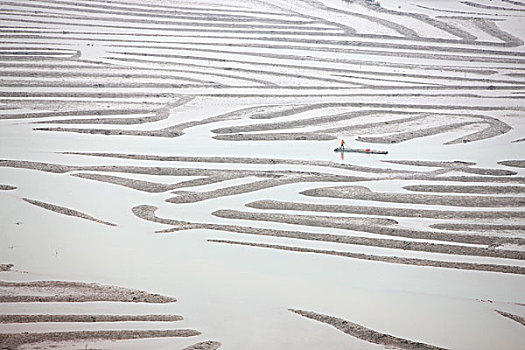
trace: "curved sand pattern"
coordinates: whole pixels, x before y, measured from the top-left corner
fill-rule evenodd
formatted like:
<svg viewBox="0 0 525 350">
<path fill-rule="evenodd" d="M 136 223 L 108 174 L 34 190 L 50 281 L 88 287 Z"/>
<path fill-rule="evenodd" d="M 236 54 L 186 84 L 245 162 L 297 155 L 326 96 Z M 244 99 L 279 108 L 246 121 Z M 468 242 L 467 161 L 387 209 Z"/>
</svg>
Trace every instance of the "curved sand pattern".
<svg viewBox="0 0 525 350">
<path fill-rule="evenodd" d="M 502 313 L 480 318 L 461 331 L 463 344 L 440 335 L 427 311 L 435 291 L 399 277 L 423 270 L 430 280 L 438 279 L 444 268 L 456 270 L 465 286 L 484 283 L 484 299 L 501 300 L 501 286 L 492 279 L 505 279 L 505 286 L 518 286 L 523 274 L 524 188 L 523 164 L 518 149 L 522 127 L 525 55 L 522 50 L 524 36 L 518 22 L 525 8 L 521 1 L 507 0 L 496 2 L 448 1 L 438 8 L 422 3 L 317 0 L 236 2 L 228 1 L 167 2 L 42 0 L 3 3 L 0 54 L 0 120 L 7 147 L 1 147 L 2 199 L 11 211 L 21 192 L 26 202 L 63 215 L 103 224 L 92 227 L 111 236 L 134 224 L 114 227 L 111 210 L 104 221 L 90 216 L 90 199 L 79 196 L 85 214 L 59 202 L 45 203 L 31 198 L 50 198 L 45 187 L 28 194 L 27 181 L 60 184 L 61 176 L 75 176 L 75 184 L 91 180 L 93 200 L 109 189 L 126 197 L 125 208 L 121 198 L 104 196 L 108 208 L 131 211 L 139 218 L 167 226 L 159 232 L 199 229 L 199 248 L 214 249 L 219 254 L 227 250 L 224 244 L 236 245 L 230 258 L 238 265 L 249 264 L 252 257 L 241 252 L 252 247 L 271 249 L 284 259 L 297 254 L 308 263 L 314 254 L 321 272 L 336 258 L 343 268 L 359 261 L 372 270 L 383 263 L 392 271 L 392 285 L 369 291 L 371 306 L 375 296 L 388 299 L 390 290 L 400 289 L 426 297 L 413 299 L 415 315 L 421 321 L 404 340 L 390 335 L 377 314 L 366 323 L 385 334 L 332 316 L 297 310 L 293 312 L 335 327 L 351 336 L 386 347 L 413 348 L 463 347 L 512 348 L 522 336 L 510 324 L 521 321 L 518 315 Z M 57 283 L 3 286 L 10 300 L 74 302 L 92 298 L 128 301 L 155 300 L 155 295 Z M 197 336 L 198 330 L 110 330 L 95 331 L 3 334 L 0 341 L 13 348 L 36 341 L 69 341 L 80 348 L 87 339 L 129 339 L 138 337 Z M 48 315 L 0 315 L 0 321 L 62 323 L 86 321 L 119 322 L 175 322 L 180 316 L 169 313 L 65 315 L 58 310 Z M 233 303 L 217 295 L 232 312 L 229 316 L 236 332 L 222 330 L 223 312 L 213 313 L 202 327 L 222 336 L 223 344 L 249 344 L 250 322 L 239 320 Z M 41 256 L 43 266 L 55 266 L 33 246 L 19 244 L 29 226 L 5 226 L 0 248 L 14 263 L 28 256 Z M 339 159 L 329 141 L 343 138 L 349 142 L 380 143 L 389 154 L 381 164 L 375 157 Z M 263 318 L 254 307 L 252 325 L 261 331 L 266 317 L 279 324 L 284 320 L 274 307 L 284 305 L 276 294 L 275 301 L 249 299 L 250 306 L 269 303 Z M 466 287 L 460 293 L 445 282 L 437 293 L 461 301 L 456 312 L 473 312 L 467 303 L 480 297 Z M 260 339 L 261 349 L 281 348 L 304 322 L 297 320 L 287 332 L 271 333 Z M 185 267 L 181 256 L 154 256 L 145 250 L 143 266 L 154 269 L 157 258 Z M 220 348 L 220 343 L 201 337 L 178 348 L 209 350 Z M 352 297 L 353 289 L 321 283 L 324 277 L 311 270 L 311 282 Z M 176 282 L 186 298 L 201 274 Z M 312 304 L 300 308 L 323 310 L 327 300 L 337 303 L 329 291 Z M 316 335 L 314 326 L 309 337 L 321 347 L 344 347 Z M 424 339 L 432 326 L 436 347 L 407 339 Z M 287 278 L 292 289 L 304 271 L 297 267 Z M 163 291 L 174 287 L 167 281 L 152 281 Z M 211 239 L 217 234 L 234 235 L 237 241 Z M 238 292 L 244 292 L 244 282 L 226 280 L 224 284 L 238 284 Z M 333 250 L 303 248 L 329 243 Z M 70 233 L 55 227 L 56 237 L 70 237 Z M 174 237 L 148 238 L 147 231 L 142 240 L 165 239 L 168 246 Z M 107 280 L 93 265 L 90 275 Z M 303 337 L 294 338 L 300 348 L 308 347 Z M 417 155 L 404 152 L 420 144 Z M 492 338 L 482 332 L 490 322 Z M 271 277 L 269 269 L 263 269 L 262 278 Z M 67 266 L 71 262 L 66 256 L 59 261 Z M 139 280 L 130 280 L 128 285 L 141 285 Z M 158 206 L 165 217 L 155 216 Z M 480 159 L 475 151 L 487 153 Z M 296 196 L 301 193 L 323 197 Z"/>
<path fill-rule="evenodd" d="M 395 194 L 374 192 L 367 188 L 362 186 L 341 186 L 337 187 L 327 187 L 307 190 L 300 193 L 307 196 L 349 199 L 367 200 L 385 202 L 440 205 L 447 206 L 474 207 L 520 207 L 525 206 L 525 197 L 466 196 L 462 195 L 451 196 L 431 195 L 413 194 L 409 195 L 403 194 Z"/>
<path fill-rule="evenodd" d="M 488 248 L 482 248 L 432 243 L 370 238 L 341 235 L 295 231 L 290 231 L 231 225 L 197 223 L 161 218 L 155 215 L 157 208 L 153 206 L 142 205 L 133 208 L 133 213 L 140 218 L 150 221 L 174 226 L 173 229 L 165 230 L 160 232 L 170 232 L 183 230 L 200 229 L 216 230 L 233 233 L 290 238 L 305 240 L 332 242 L 347 244 L 371 246 L 397 249 L 432 252 L 459 255 L 486 256 L 499 257 L 512 259 L 525 260 L 525 254 L 519 251 L 507 250 L 493 250 L 492 246 L 507 243 L 524 245 L 525 240 L 517 238 L 493 237 L 470 235 L 464 235 L 418 231 L 399 228 L 394 228 L 390 226 L 370 225 L 370 219 L 357 219 L 362 224 L 345 224 L 344 229 L 366 232 L 389 236 L 423 239 L 429 239 L 446 242 L 458 242 L 478 244 L 486 244 Z M 266 221 L 289 223 L 299 222 L 303 225 L 322 226 L 327 220 L 306 220 L 304 216 L 289 216 L 270 214 L 266 215 L 222 210 L 213 214 L 225 218 Z M 391 220 L 385 222 L 390 224 Z"/>
</svg>

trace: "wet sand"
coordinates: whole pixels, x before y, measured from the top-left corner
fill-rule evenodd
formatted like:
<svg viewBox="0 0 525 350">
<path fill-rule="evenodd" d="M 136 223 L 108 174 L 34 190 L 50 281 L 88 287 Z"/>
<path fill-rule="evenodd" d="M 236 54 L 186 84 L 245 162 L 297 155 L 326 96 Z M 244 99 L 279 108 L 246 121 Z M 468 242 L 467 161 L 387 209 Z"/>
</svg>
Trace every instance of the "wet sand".
<svg viewBox="0 0 525 350">
<path fill-rule="evenodd" d="M 28 280 L 26 275 L 0 282 L 0 301 L 10 307 L 45 303 L 54 312 L 2 313 L 0 343 L 11 350 L 24 345 L 48 348 L 58 345 L 80 347 L 85 339 L 195 338 L 194 343 L 174 342 L 173 347 L 188 350 L 215 350 L 222 345 L 191 329 L 105 329 L 102 323 L 141 322 L 184 323 L 177 310 L 162 308 L 176 301 L 172 295 L 184 295 L 190 327 L 208 331 L 228 347 L 309 349 L 313 343 L 322 348 L 353 348 L 353 338 L 384 347 L 411 349 L 470 348 L 512 348 L 523 343 L 523 335 L 508 323 L 522 323 L 519 291 L 524 275 L 525 162 L 521 151 L 525 53 L 521 52 L 525 36 L 518 20 L 525 10 L 517 0 L 492 3 L 449 1 L 438 7 L 424 3 L 357 1 L 246 2 L 201 0 L 189 3 L 146 2 L 116 0 L 100 3 L 48 0 L 37 2 L 6 2 L 1 12 L 0 124 L 4 142 L 0 148 L 2 223 L 0 234 L 1 274 L 20 274 L 19 266 L 53 281 Z M 355 299 L 369 310 L 406 292 L 411 301 L 400 300 L 390 312 L 402 323 L 409 314 L 418 320 L 418 327 L 405 328 L 404 339 L 389 334 L 381 315 L 368 314 L 366 324 Z M 59 306 L 88 302 L 118 303 L 119 311 L 136 304 L 156 304 L 161 311 L 63 313 Z M 326 337 L 326 328 L 283 317 L 297 299 L 305 304 L 293 313 L 338 328 L 345 338 Z M 389 150 L 387 156 L 335 154 L 332 150 L 343 137 L 353 147 Z M 328 273 L 336 260 L 336 271 L 349 271 L 363 263 L 370 275 L 361 275 L 359 289 Z M 63 324 L 97 322 L 102 329 L 65 332 Z M 114 280 L 114 284 L 166 291 L 167 296 L 92 282 Z M 451 330 L 435 324 L 453 312 L 470 317 L 470 321 L 449 319 Z M 32 323 L 56 325 L 56 331 L 17 331 Z M 372 273 L 388 266 L 386 284 L 374 285 Z M 477 299 L 491 300 L 490 316 L 478 313 Z M 73 194 L 82 211 L 63 203 L 63 190 Z M 275 252 L 283 259 L 278 272 L 267 259 Z M 296 297 L 321 288 L 314 303 Z M 333 309 L 355 316 L 355 323 L 333 316 Z M 109 259 L 103 253 L 102 241 L 114 248 Z M 273 295 L 285 280 L 289 290 Z M 255 293 L 254 275 L 261 284 Z M 301 255 L 301 266 L 292 264 Z"/>
</svg>

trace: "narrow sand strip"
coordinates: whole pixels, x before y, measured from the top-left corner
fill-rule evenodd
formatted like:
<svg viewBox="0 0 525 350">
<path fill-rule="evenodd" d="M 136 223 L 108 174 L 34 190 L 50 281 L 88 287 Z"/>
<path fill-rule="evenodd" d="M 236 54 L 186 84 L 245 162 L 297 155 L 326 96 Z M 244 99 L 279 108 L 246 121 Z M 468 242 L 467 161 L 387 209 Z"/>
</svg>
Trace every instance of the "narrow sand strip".
<svg viewBox="0 0 525 350">
<path fill-rule="evenodd" d="M 323 219 L 310 218 L 300 215 L 265 214 L 227 210 L 221 210 L 213 213 L 213 215 L 224 218 L 237 219 L 253 221 L 266 221 L 318 227 L 331 227 L 359 232 L 365 232 L 400 237 L 433 240 L 462 243 L 486 244 L 490 248 L 481 248 L 421 242 L 411 242 L 395 240 L 377 239 L 349 236 L 311 233 L 298 231 L 295 235 L 287 231 L 237 227 L 232 225 L 203 224 L 202 228 L 221 230 L 231 232 L 242 232 L 262 235 L 267 234 L 284 237 L 324 241 L 331 241 L 341 243 L 376 246 L 401 249 L 444 253 L 451 254 L 481 256 L 497 256 L 525 260 L 525 252 L 490 249 L 496 246 L 503 244 L 525 245 L 525 239 L 520 238 L 494 237 L 475 235 L 464 235 L 412 230 L 374 224 L 349 223 L 338 225 L 337 218 L 330 217 L 334 222 L 328 223 Z"/>
<path fill-rule="evenodd" d="M 525 275 L 525 267 L 501 265 L 485 264 L 439 261 L 424 259 L 370 255 L 365 254 L 326 250 L 313 249 L 297 247 L 246 242 L 211 239 L 207 242 L 256 247 L 304 253 L 311 253 L 345 257 L 347 258 L 398 264 L 432 267 L 448 268 L 453 269 L 472 270 L 503 273 Z"/>
<path fill-rule="evenodd" d="M 132 322 L 168 322 L 179 321 L 183 319 L 183 317 L 178 315 L 94 315 L 52 315 L 46 314 L 44 315 L 0 315 L 0 323 L 26 323 L 49 322 Z"/>
<path fill-rule="evenodd" d="M 45 209 L 51 211 L 61 214 L 80 218 L 99 223 L 110 226 L 117 226 L 116 224 L 97 219 L 91 216 L 81 212 L 71 209 L 55 205 L 48 203 L 30 199 L 24 197 L 23 200 L 31 204 Z"/>
<path fill-rule="evenodd" d="M 525 225 L 516 225 L 494 224 L 472 224 L 468 223 L 458 224 L 446 223 L 448 224 L 434 224 L 430 225 L 430 227 L 443 230 L 460 231 L 491 231 L 496 233 L 499 231 L 520 231 L 517 233 L 521 233 L 525 236 Z"/>
<path fill-rule="evenodd" d="M 498 313 L 503 316 L 521 324 L 521 325 L 525 326 L 525 318 L 520 316 L 509 313 L 502 311 L 498 310 L 494 310 Z"/>
<path fill-rule="evenodd" d="M 409 340 L 378 332 L 349 321 L 335 317 L 303 310 L 290 309 L 290 311 L 307 318 L 328 324 L 349 335 L 369 342 L 385 346 L 388 348 L 414 350 L 445 350 L 442 348 L 418 342 L 414 342 Z"/>
<path fill-rule="evenodd" d="M 144 205 L 134 207 L 132 211 L 137 217 L 150 221 L 174 226 L 173 228 L 156 232 L 165 233 L 191 229 L 205 229 L 244 234 L 291 238 L 305 240 L 320 241 L 398 249 L 461 255 L 484 256 L 498 257 L 521 260 L 525 260 L 525 252 L 509 250 L 497 250 L 491 248 L 505 243 L 523 245 L 524 239 L 517 238 L 495 237 L 472 235 L 462 235 L 446 233 L 438 233 L 400 229 L 393 229 L 387 226 L 356 225 L 346 229 L 385 235 L 410 238 L 438 240 L 461 243 L 486 244 L 487 248 L 470 247 L 456 245 L 421 242 L 409 242 L 401 240 L 378 239 L 355 236 L 339 235 L 298 231 L 289 231 L 242 226 L 198 223 L 193 223 L 177 220 L 160 218 L 155 215 L 156 207 Z M 223 213 L 225 217 L 241 219 L 247 217 L 232 211 Z M 263 219 L 255 216 L 252 220 L 258 220 Z M 268 220 L 272 219 L 271 215 Z"/>
<path fill-rule="evenodd" d="M 510 160 L 506 161 L 502 161 L 498 162 L 498 164 L 507 166 L 512 167 L 525 168 L 525 160 Z M 524 139 L 522 139 L 514 141 L 514 142 L 518 142 L 525 141 L 525 137 Z"/>
<path fill-rule="evenodd" d="M 409 186 L 404 186 L 403 189 L 411 191 L 422 192 L 454 193 L 464 193 L 487 194 L 497 194 L 520 193 L 525 193 L 525 187 L 517 186 L 463 186 L 441 185 L 411 185 Z"/>
<path fill-rule="evenodd" d="M 246 206 L 251 208 L 269 210 L 286 210 L 310 212 L 342 213 L 351 214 L 373 215 L 399 217 L 422 218 L 447 219 L 502 219 L 525 218 L 525 211 L 476 211 L 454 210 L 411 209 L 390 207 L 353 206 L 351 205 L 327 204 L 317 204 L 294 202 L 290 202 L 271 200 L 259 200 L 253 202 L 247 203 Z"/>
<path fill-rule="evenodd" d="M 172 297 L 167 297 L 142 291 L 112 286 L 89 283 L 58 281 L 9 282 L 4 281 L 0 281 L 0 303 L 25 302 L 82 302 L 101 301 L 124 302 L 147 303 L 172 303 L 177 301 Z"/>
<path fill-rule="evenodd" d="M 434 195 L 414 194 L 390 193 L 372 192 L 369 188 L 361 186 L 340 186 L 338 187 L 326 187 L 307 190 L 300 192 L 303 195 L 315 197 L 322 197 L 364 200 L 386 202 L 434 205 L 454 206 L 465 207 L 521 207 L 525 206 L 525 197 L 476 196 L 465 196 L 461 195 L 449 196 Z"/>
<path fill-rule="evenodd" d="M 0 342 L 5 350 L 14 350 L 19 349 L 22 345 L 46 342 L 58 342 L 88 340 L 115 340 L 138 339 L 150 338 L 173 337 L 190 337 L 202 334 L 197 331 L 189 329 L 176 329 L 174 330 L 127 330 L 105 331 L 85 331 L 63 332 L 37 333 L 30 333 L 26 334 L 22 333 L 0 334 Z"/>
</svg>

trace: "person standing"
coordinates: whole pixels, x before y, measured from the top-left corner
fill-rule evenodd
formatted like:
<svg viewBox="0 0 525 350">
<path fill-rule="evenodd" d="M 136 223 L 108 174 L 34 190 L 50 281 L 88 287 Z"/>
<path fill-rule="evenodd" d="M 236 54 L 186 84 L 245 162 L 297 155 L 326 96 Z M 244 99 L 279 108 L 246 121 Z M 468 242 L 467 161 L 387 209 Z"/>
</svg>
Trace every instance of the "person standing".
<svg viewBox="0 0 525 350">
<path fill-rule="evenodd" d="M 340 146 L 341 151 L 345 151 L 344 150 L 345 143 L 343 139 L 341 141 L 341 148 Z"/>
</svg>

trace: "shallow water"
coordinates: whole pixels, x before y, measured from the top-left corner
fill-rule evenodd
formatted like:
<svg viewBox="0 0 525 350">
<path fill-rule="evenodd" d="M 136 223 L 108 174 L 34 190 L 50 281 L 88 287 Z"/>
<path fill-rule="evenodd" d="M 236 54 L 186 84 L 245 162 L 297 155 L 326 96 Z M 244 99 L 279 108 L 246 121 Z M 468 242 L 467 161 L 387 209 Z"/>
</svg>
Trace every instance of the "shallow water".
<svg viewBox="0 0 525 350">
<path fill-rule="evenodd" d="M 2 237 L 1 255 L 5 261 L 14 262 L 17 269 L 30 271 L 44 278 L 57 278 L 104 282 L 177 296 L 176 312 L 188 317 L 188 325 L 225 342 L 224 348 L 235 349 L 249 344 L 260 349 L 279 346 L 288 338 L 288 348 L 301 349 L 315 339 L 323 339 L 323 346 L 335 348 L 348 345 L 348 338 L 327 327 L 310 327 L 313 321 L 303 319 L 286 311 L 290 307 L 308 309 L 342 317 L 380 331 L 415 340 L 467 349 L 473 345 L 489 348 L 503 343 L 480 330 L 490 327 L 499 334 L 506 333 L 505 342 L 510 346 L 519 342 L 520 335 L 485 304 L 474 299 L 489 299 L 501 302 L 519 302 L 525 286 L 521 277 L 491 273 L 459 271 L 365 262 L 358 260 L 206 243 L 206 238 L 241 239 L 245 241 L 271 242 L 330 249 L 330 244 L 298 242 L 284 239 L 238 235 L 198 230 L 177 232 L 169 235 L 156 235 L 151 232 L 166 226 L 144 222 L 134 217 L 129 210 L 133 205 L 146 203 L 160 206 L 159 216 L 196 220 L 216 209 L 241 207 L 252 195 L 243 195 L 191 205 L 170 205 L 163 202 L 167 194 L 149 194 L 71 177 L 66 174 L 36 173 L 30 170 L 3 169 L 0 182 L 19 185 L 19 190 L 2 193 Z M 98 224 L 59 215 L 29 205 L 19 199 L 26 196 L 80 210 L 101 219 L 118 223 L 120 227 L 108 229 Z M 61 160 L 70 158 L 85 164 L 101 163 L 95 158 L 54 155 L 44 152 L 23 151 L 24 137 L 19 137 L 20 145 L 15 144 L 12 136 L 9 149 L 3 148 L 4 158 Z M 322 184 L 298 185 L 262 191 L 257 198 L 292 200 L 300 190 Z M 251 156 L 271 154 L 266 144 L 253 142 Z M 375 166 L 380 160 L 365 155 L 355 160 L 362 165 Z M 389 250 L 354 246 L 349 251 L 381 253 Z M 329 160 L 334 155 L 310 145 L 320 160 Z M 447 338 L 439 337 L 433 329 L 447 323 Z M 32 133 L 37 144 L 55 135 L 44 133 Z M 117 152 L 123 149 L 133 154 L 132 140 L 112 149 Z M 495 261 L 499 259 L 454 257 L 455 261 Z M 275 147 L 281 158 L 292 158 L 291 151 Z M 159 140 L 159 144 L 173 142 L 197 136 L 189 134 L 176 140 Z M 134 161 L 110 159 L 110 163 L 134 164 Z M 405 256 L 431 255 L 438 260 L 437 254 L 410 253 L 404 252 Z M 226 148 L 230 150 L 240 147 L 241 143 L 230 142 Z M 302 334 L 307 331 L 310 336 L 289 338 L 288 334 Z M 61 134 L 58 140 L 67 145 L 68 134 Z M 418 319 L 426 327 L 414 327 L 413 318 Z M 280 227 L 284 226 L 262 223 L 261 227 Z M 80 151 L 82 143 L 76 142 L 75 147 Z M 321 203 L 331 203 L 330 199 L 321 199 Z M 85 150 L 94 151 L 92 143 Z M 304 196 L 301 201 L 313 200 Z M 222 221 L 208 216 L 211 221 Z M 224 155 L 215 149 L 215 155 Z M 376 310 L 382 310 L 380 318 Z"/>
<path fill-rule="evenodd" d="M 503 47 L 501 39 L 476 27 L 470 19 L 443 19 L 478 37 L 478 41 L 462 42 L 449 32 L 411 17 L 376 11 L 359 1 L 288 2 L 277 0 L 237 3 L 203 0 L 194 4 L 162 4 L 166 6 L 190 6 L 219 15 L 250 15 L 254 31 L 273 26 L 271 20 L 312 21 L 312 25 L 329 29 L 313 32 L 305 28 L 286 34 L 261 34 L 248 29 L 225 32 L 206 26 L 207 20 L 194 27 L 188 19 L 175 26 L 130 22 L 135 29 L 92 27 L 106 22 L 82 10 L 83 5 L 71 10 L 53 10 L 59 14 L 78 13 L 86 17 L 76 22 L 42 13 L 38 16 L 0 14 L 1 28 L 16 27 L 23 32 L 36 25 L 38 32 L 52 31 L 57 38 L 7 37 L 0 47 L 49 47 L 81 51 L 80 60 L 34 60 L 36 71 L 41 63 L 69 65 L 69 71 L 84 63 L 103 63 L 134 73 L 138 68 L 152 72 L 152 77 L 165 74 L 198 79 L 208 79 L 222 85 L 166 88 L 138 87 L 106 88 L 85 87 L 67 88 L 68 96 L 52 97 L 53 92 L 64 92 L 64 88 L 47 79 L 48 87 L 0 86 L 0 92 L 46 92 L 51 96 L 4 97 L 1 103 L 17 113 L 55 109 L 54 101 L 67 102 L 74 111 L 80 101 L 96 103 L 129 103 L 130 110 L 142 101 L 159 106 L 187 95 L 196 98 L 171 110 L 168 119 L 137 125 L 41 124 L 33 123 L 56 118 L 0 120 L 0 159 L 21 160 L 70 165 L 115 165 L 284 172 L 288 170 L 381 178 L 357 183 L 318 182 L 292 184 L 186 204 L 172 204 L 165 201 L 175 194 L 145 192 L 71 176 L 85 171 L 59 174 L 0 167 L 0 183 L 19 187 L 14 191 L 0 191 L 0 263 L 14 263 L 16 271 L 1 273 L 4 280 L 64 280 L 106 283 L 177 297 L 178 303 L 162 305 L 110 303 L 28 303 L 0 305 L 0 313 L 103 313 L 126 314 L 171 313 L 183 315 L 184 322 L 166 323 L 0 325 L 0 332 L 128 328 L 192 328 L 204 333 L 192 339 L 166 339 L 89 343 L 89 347 L 116 349 L 169 349 L 207 340 L 221 340 L 223 349 L 373 349 L 384 348 L 344 334 L 328 325 L 295 315 L 288 308 L 308 310 L 346 319 L 386 334 L 452 349 L 515 349 L 525 342 L 523 326 L 496 313 L 496 309 L 524 316 L 525 279 L 520 275 L 392 264 L 333 256 L 207 242 L 215 239 L 447 261 L 525 266 L 522 260 L 452 255 L 232 233 L 199 229 L 160 234 L 153 232 L 170 226 L 141 220 L 130 211 L 135 205 L 156 205 L 158 217 L 196 222 L 469 246 L 481 245 L 406 239 L 332 228 L 219 218 L 210 213 L 225 208 L 253 212 L 352 217 L 356 215 L 294 211 L 262 211 L 245 207 L 248 202 L 266 199 L 315 204 L 339 204 L 417 209 L 520 211 L 524 208 L 468 208 L 301 196 L 301 190 L 355 184 L 378 192 L 409 193 L 402 186 L 420 184 L 471 184 L 460 182 L 392 179 L 383 169 L 428 172 L 438 168 L 391 164 L 386 160 L 465 161 L 477 163 L 472 167 L 513 170 L 518 178 L 525 176 L 525 169 L 498 165 L 499 160 L 524 160 L 523 142 L 513 142 L 524 135 L 523 100 L 514 97 L 523 92 L 520 84 L 501 90 L 487 89 L 492 80 L 519 80 L 504 74 L 523 70 L 523 63 L 490 62 L 496 58 L 522 59 L 523 46 Z M 221 141 L 213 139 L 215 128 L 282 122 L 365 109 L 390 109 L 396 118 L 406 112 L 432 112 L 463 116 L 481 114 L 496 118 L 512 127 L 508 133 L 484 140 L 451 145 L 445 143 L 475 131 L 470 127 L 393 144 L 373 144 L 356 141 L 358 136 L 370 136 L 367 129 L 339 133 L 330 141 Z M 177 138 L 99 135 L 35 131 L 35 127 L 69 127 L 137 130 L 156 130 L 191 121 L 198 121 L 248 107 L 306 105 L 333 102 L 354 104 L 347 107 L 332 107 L 271 119 L 250 119 L 248 113 L 241 118 L 194 126 Z M 474 8 L 458 1 L 405 2 L 400 0 L 381 4 L 386 9 L 421 13 L 432 17 L 456 15 L 500 20 L 490 23 L 521 38 L 525 37 L 518 13 Z M 333 168 L 323 165 L 222 163 L 154 161 L 68 155 L 59 152 L 96 152 L 169 156 L 208 157 L 240 157 L 324 161 L 379 169 L 377 173 Z M 25 197 L 81 211 L 98 219 L 116 223 L 116 228 L 49 211 L 22 201 Z M 422 37 L 415 41 L 373 21 L 328 9 L 324 6 L 360 13 L 407 26 Z M 197 178 L 88 171 L 96 173 L 168 184 Z M 343 156 L 332 151 L 343 137 L 351 147 L 387 150 L 389 155 L 349 154 Z M 391 217 L 403 227 L 434 232 L 428 225 L 453 221 Z M 185 191 L 208 191 L 258 180 L 248 177 L 214 184 L 177 189 Z M 124 9 L 151 9 L 151 3 L 122 4 L 92 2 Z M 447 52 L 447 48 L 501 50 L 501 54 Z M 124 55 L 125 50 L 134 53 L 174 54 L 197 56 L 176 58 Z M 148 97 L 111 97 L 111 93 L 157 93 Z M 140 13 L 114 15 L 115 19 L 137 19 L 146 16 Z M 355 123 L 376 122 L 390 117 L 384 115 L 377 118 L 358 118 Z M 348 53 L 322 52 L 311 48 L 349 49 Z M 307 126 L 302 129 L 278 129 L 273 132 L 310 131 L 318 126 Z M 418 53 L 449 54 L 451 58 L 421 57 Z M 6 62 L 25 64 L 33 61 L 3 56 Z M 284 58 L 258 57 L 257 53 L 286 54 Z M 394 51 L 408 55 L 384 56 L 376 51 Z M 416 45 L 413 49 L 391 48 L 390 44 Z M 38 102 L 48 102 L 49 108 L 29 109 Z M 345 83 L 339 88 L 324 78 L 339 79 Z M 486 5 L 515 6 L 507 2 L 481 2 Z M 202 51 L 210 49 L 236 51 L 228 54 Z M 523 224 L 523 219 L 515 218 L 500 223 Z M 356 33 L 343 31 L 343 25 L 356 26 Z M 330 62 L 316 58 L 341 58 L 347 62 Z M 41 18 L 56 24 L 24 22 Z M 425 89 L 420 80 L 430 87 L 442 84 L 439 90 Z M 381 47 L 358 46 L 355 42 L 372 43 Z M 496 223 L 478 219 L 454 221 Z M 194 13 L 187 9 L 177 9 L 177 14 Z M 76 97 L 74 92 L 100 95 Z M 132 57 L 145 60 L 134 62 L 121 60 Z M 442 175 L 478 176 L 453 172 Z M 473 82 L 453 78 L 487 79 Z M 452 60 L 461 55 L 475 60 Z M 261 48 L 239 46 L 259 43 Z M 479 111 L 482 106 L 500 110 Z M 18 9 L 17 2 L 5 9 Z M 445 11 L 471 12 L 464 15 Z M 397 78 L 383 73 L 400 73 Z M 263 85 L 262 80 L 279 85 Z M 26 2 L 37 6 L 45 2 Z"/>
</svg>

